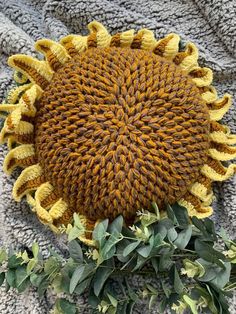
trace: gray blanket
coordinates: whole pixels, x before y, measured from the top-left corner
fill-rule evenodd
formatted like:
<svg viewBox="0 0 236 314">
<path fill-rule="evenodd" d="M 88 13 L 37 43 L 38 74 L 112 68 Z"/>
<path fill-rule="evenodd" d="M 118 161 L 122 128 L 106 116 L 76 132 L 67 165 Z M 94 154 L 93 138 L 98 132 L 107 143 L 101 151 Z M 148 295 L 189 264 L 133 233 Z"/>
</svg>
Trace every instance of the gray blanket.
<svg viewBox="0 0 236 314">
<path fill-rule="evenodd" d="M 212 68 L 214 72 L 214 83 L 221 97 L 226 91 L 234 95 L 236 91 L 236 55 L 236 0 L 125 0 L 47 0 L 0 0 L 0 103 L 12 85 L 12 72 L 6 63 L 9 55 L 17 53 L 35 54 L 33 47 L 34 41 L 46 37 L 56 40 L 70 33 L 85 33 L 87 24 L 94 19 L 103 23 L 111 33 L 132 28 L 137 30 L 144 27 L 151 29 L 155 32 L 156 37 L 160 37 L 172 32 L 178 33 L 184 41 L 192 41 L 198 46 L 200 55 L 200 65 Z M 11 246 L 18 249 L 24 246 L 30 246 L 34 240 L 39 243 L 44 255 L 48 256 L 48 247 L 51 246 L 61 254 L 64 254 L 65 246 L 63 238 L 56 238 L 47 228 L 40 224 L 25 202 L 16 203 L 11 196 L 12 187 L 17 175 L 9 177 L 2 173 L 2 163 L 7 150 L 5 146 L 0 146 L 0 245 Z M 40 299 L 32 288 L 26 295 L 18 295 L 13 289 L 6 293 L 3 288 L 0 293 L 0 314 L 12 313 L 17 314 L 23 313 L 40 314 L 49 313 L 55 298 L 51 293 Z M 231 236 L 235 236 L 236 228 L 236 198 L 235 194 L 236 176 L 226 182 L 215 184 L 214 218 L 218 226 L 223 226 Z M 235 113 L 236 102 L 223 119 L 231 128 L 232 132 L 236 133 Z M 87 313 L 85 299 L 81 298 L 77 301 L 81 307 L 80 313 Z M 135 313 L 147 312 L 141 306 Z M 231 307 L 231 313 L 235 313 L 236 302 Z"/>
</svg>

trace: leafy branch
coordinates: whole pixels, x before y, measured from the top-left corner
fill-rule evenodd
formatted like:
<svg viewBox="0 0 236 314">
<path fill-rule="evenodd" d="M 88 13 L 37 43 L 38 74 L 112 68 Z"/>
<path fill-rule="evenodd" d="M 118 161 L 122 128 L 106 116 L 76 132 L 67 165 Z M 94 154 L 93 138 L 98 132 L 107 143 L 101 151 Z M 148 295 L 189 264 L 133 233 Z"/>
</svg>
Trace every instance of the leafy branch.
<svg viewBox="0 0 236 314">
<path fill-rule="evenodd" d="M 215 231 L 214 223 L 208 218 L 201 220 L 195 217 L 190 220 L 185 208 L 176 204 L 167 207 L 167 215 L 161 218 L 158 208 L 154 202 L 152 213 L 144 210 L 138 212 L 138 220 L 129 228 L 125 226 L 122 216 L 117 217 L 111 224 L 107 219 L 98 223 L 92 233 L 93 247 L 88 247 L 79 240 L 80 235 L 84 233 L 84 227 L 78 215 L 74 213 L 74 224 L 61 228 L 61 232 L 66 232 L 68 236 L 68 258 L 64 258 L 52 250 L 50 258 L 44 259 L 37 243 L 33 243 L 31 250 L 16 253 L 11 250 L 0 249 L 0 285 L 5 285 L 5 291 L 15 287 L 20 294 L 31 286 L 35 287 L 41 298 L 48 289 L 52 289 L 59 295 L 77 296 L 87 292 L 88 296 L 88 304 L 92 313 L 104 313 L 113 314 L 132 313 L 134 307 L 144 298 L 148 299 L 149 307 L 158 306 L 158 313 L 163 313 L 167 308 L 171 308 L 174 313 L 183 313 L 189 311 L 194 314 L 204 311 L 215 314 L 222 313 L 229 313 L 228 306 L 228 300 L 236 286 L 236 242 L 228 238 L 224 230 L 219 233 Z M 77 314 L 79 310 L 76 304 L 59 296 L 51 313 L 58 314 L 62 313 L 69 314 Z M 147 284 L 141 289 L 135 289 L 129 286 L 129 280 L 133 275 L 153 279 L 153 285 Z M 219 244 L 223 242 L 225 247 Z"/>
</svg>

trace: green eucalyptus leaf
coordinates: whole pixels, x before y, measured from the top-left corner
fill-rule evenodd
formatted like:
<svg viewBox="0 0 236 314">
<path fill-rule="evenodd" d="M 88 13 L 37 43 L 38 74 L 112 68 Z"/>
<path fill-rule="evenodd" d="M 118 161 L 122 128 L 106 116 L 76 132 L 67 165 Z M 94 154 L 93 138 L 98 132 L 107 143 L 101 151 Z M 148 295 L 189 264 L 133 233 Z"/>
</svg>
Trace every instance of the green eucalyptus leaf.
<svg viewBox="0 0 236 314">
<path fill-rule="evenodd" d="M 167 232 L 167 236 L 169 241 L 172 242 L 177 238 L 178 234 L 175 229 L 174 227 L 172 228 L 170 228 Z"/>
<path fill-rule="evenodd" d="M 178 235 L 176 240 L 174 241 L 174 245 L 176 245 L 179 249 L 183 250 L 188 244 L 190 239 L 191 239 L 192 231 L 192 227 L 190 224 L 186 229 L 182 230 Z"/>
<path fill-rule="evenodd" d="M 132 272 L 133 272 L 139 269 L 146 263 L 147 259 L 144 257 L 140 255 L 138 255 L 137 258 L 136 263 L 134 263 L 134 268 L 133 266 Z"/>
<path fill-rule="evenodd" d="M 28 262 L 27 266 L 26 270 L 27 268 L 27 274 L 30 274 L 34 268 L 37 263 L 38 262 L 34 259 L 32 259 Z"/>
<path fill-rule="evenodd" d="M 15 255 L 13 255 L 9 257 L 8 262 L 8 268 L 15 268 L 21 265 L 21 264 L 23 260 L 22 258 L 19 258 Z"/>
<path fill-rule="evenodd" d="M 174 263 L 170 258 L 173 254 L 172 250 L 169 250 L 165 253 L 161 254 L 160 259 L 159 257 L 159 262 L 158 267 L 160 272 L 165 271 L 170 269 L 170 268 L 173 264 Z"/>
<path fill-rule="evenodd" d="M 154 237 L 153 247 L 156 248 L 158 248 L 162 243 L 162 238 L 160 234 L 156 234 Z"/>
<path fill-rule="evenodd" d="M 158 271 L 158 259 L 156 257 L 152 257 L 154 258 L 151 258 L 151 262 L 154 269 L 157 275 Z"/>
<path fill-rule="evenodd" d="M 70 288 L 69 290 L 71 295 L 73 293 L 78 283 L 79 283 L 85 269 L 85 265 L 79 265 L 75 270 L 70 281 Z"/>
<path fill-rule="evenodd" d="M 119 233 L 117 232 L 113 232 L 115 233 L 111 234 L 107 240 L 102 248 L 101 253 L 103 259 L 105 260 L 109 259 L 114 255 L 116 251 L 116 247 L 115 247 L 118 242 L 122 240 Z"/>
<path fill-rule="evenodd" d="M 93 291 L 94 290 L 90 289 L 88 299 L 88 303 L 92 308 L 96 309 L 99 303 L 100 303 L 100 299 L 94 295 Z"/>
<path fill-rule="evenodd" d="M 40 298 L 43 297 L 43 296 L 45 293 L 50 283 L 50 282 L 47 278 L 43 278 L 39 284 L 38 287 L 37 291 Z"/>
<path fill-rule="evenodd" d="M 152 207 L 154 208 L 157 218 L 158 221 L 160 218 L 160 212 L 158 207 L 156 203 L 154 202 L 152 202 Z"/>
<path fill-rule="evenodd" d="M 10 287 L 16 287 L 16 283 L 15 281 L 16 277 L 15 274 L 15 270 L 13 269 L 8 269 L 8 270 L 5 275 L 7 283 L 8 283 Z"/>
<path fill-rule="evenodd" d="M 92 275 L 92 274 L 95 270 L 95 266 L 92 262 L 91 264 L 87 264 L 79 265 L 74 271 L 70 281 L 70 286 L 69 290 L 70 294 L 72 294 L 78 284 L 82 283 L 83 281 Z"/>
<path fill-rule="evenodd" d="M 113 307 L 116 308 L 118 304 L 118 303 L 117 299 L 113 296 L 111 294 L 107 293 L 107 295 Z"/>
<path fill-rule="evenodd" d="M 196 301 L 191 299 L 188 295 L 183 295 L 183 299 L 188 306 L 190 307 L 191 311 L 191 313 L 196 314 L 198 314 L 196 304 L 197 302 Z"/>
<path fill-rule="evenodd" d="M 31 274 L 30 275 L 30 280 L 33 286 L 38 287 L 39 287 L 40 283 L 48 276 L 44 273 L 37 274 L 33 273 Z"/>
<path fill-rule="evenodd" d="M 79 235 L 80 237 L 83 233 L 83 231 L 76 226 L 74 226 L 69 232 L 68 236 L 68 240 L 69 242 L 75 239 L 79 238 Z"/>
<path fill-rule="evenodd" d="M 174 224 L 178 223 L 176 218 L 175 215 L 175 214 L 172 208 L 168 203 L 166 209 L 166 210 L 168 218 L 173 221 Z"/>
<path fill-rule="evenodd" d="M 225 262 L 224 265 L 225 265 L 225 269 L 221 269 L 217 274 L 214 279 L 213 278 L 210 282 L 220 289 L 223 289 L 225 285 L 229 282 L 230 279 L 231 265 L 229 262 Z"/>
<path fill-rule="evenodd" d="M 122 216 L 120 215 L 114 219 L 111 224 L 109 224 L 108 228 L 108 232 L 111 234 L 115 233 L 113 232 L 120 233 L 121 233 L 123 225 L 124 220 Z"/>
<path fill-rule="evenodd" d="M 23 292 L 29 287 L 30 287 L 30 280 L 28 276 L 24 281 L 21 282 L 17 288 L 18 293 L 22 293 Z"/>
<path fill-rule="evenodd" d="M 49 257 L 48 260 L 46 260 L 44 267 L 44 269 L 45 273 L 49 275 L 58 271 L 60 267 L 60 264 L 58 260 L 54 257 Z"/>
<path fill-rule="evenodd" d="M 64 298 L 61 298 L 56 301 L 58 301 L 58 305 L 60 309 L 62 314 L 75 314 L 77 313 L 77 309 L 75 304 L 70 302 Z"/>
<path fill-rule="evenodd" d="M 90 276 L 90 277 L 84 280 L 76 286 L 75 291 L 74 289 L 74 293 L 81 295 L 89 286 L 92 279 L 92 276 Z"/>
<path fill-rule="evenodd" d="M 170 271 L 170 280 L 173 286 L 176 293 L 181 294 L 183 292 L 184 286 L 181 280 L 177 269 L 175 265 L 173 265 Z"/>
<path fill-rule="evenodd" d="M 0 287 L 2 285 L 5 279 L 5 272 L 1 272 L 0 275 Z"/>
<path fill-rule="evenodd" d="M 39 258 L 38 257 L 39 250 L 39 246 L 35 241 L 32 245 L 32 252 L 35 259 Z"/>
<path fill-rule="evenodd" d="M 125 248 L 130 244 L 130 241 L 126 239 L 124 239 L 118 243 L 116 247 L 116 254 L 118 261 L 123 262 L 121 263 L 125 263 L 131 258 L 127 255 L 125 256 L 123 255 L 124 253 Z"/>
<path fill-rule="evenodd" d="M 16 268 L 15 272 L 16 280 L 16 286 L 17 288 L 22 285 L 22 283 L 30 276 L 27 273 L 26 268 L 25 266 L 21 266 L 17 268 Z"/>
<path fill-rule="evenodd" d="M 95 296 L 99 296 L 100 293 L 106 281 L 109 277 L 113 271 L 113 268 L 106 267 L 100 266 L 97 270 L 95 274 L 94 279 L 93 287 Z"/>
<path fill-rule="evenodd" d="M 216 251 L 213 247 L 206 243 L 198 239 L 196 239 L 195 242 L 195 250 L 200 257 L 205 260 L 209 262 L 214 263 L 223 268 L 225 268 L 224 264 L 221 262 L 226 260 L 224 255 L 220 252 Z"/>
<path fill-rule="evenodd" d="M 0 264 L 2 264 L 2 262 L 6 261 L 8 257 L 7 251 L 3 248 L 1 249 L 0 250 Z"/>
<path fill-rule="evenodd" d="M 130 243 L 131 244 L 127 245 L 123 252 L 123 256 L 125 257 L 127 256 L 137 248 L 141 241 L 139 239 L 138 241 Z"/>
<path fill-rule="evenodd" d="M 209 218 L 205 218 L 204 220 L 204 224 L 206 229 L 210 234 L 214 236 L 214 237 L 216 241 L 216 234 L 214 222 L 210 219 Z"/>
<path fill-rule="evenodd" d="M 210 302 L 208 303 L 208 307 L 211 311 L 214 314 L 219 314 L 219 312 L 216 306 L 215 302 L 215 298 L 210 286 L 208 285 L 206 285 L 206 288 L 209 294 L 210 298 Z"/>
<path fill-rule="evenodd" d="M 68 245 L 70 256 L 75 262 L 81 262 L 79 263 L 83 262 L 83 254 L 82 249 L 80 245 L 77 240 L 74 240 L 70 241 Z"/>
<path fill-rule="evenodd" d="M 165 219 L 161 219 L 158 224 L 155 228 L 157 233 L 161 238 L 161 240 L 164 240 L 166 238 L 168 230 L 174 227 L 174 226 L 173 222 L 169 219 L 167 218 L 163 218 Z"/>
<path fill-rule="evenodd" d="M 100 243 L 103 241 L 107 234 L 107 231 L 106 233 L 108 226 L 108 219 L 106 219 L 102 221 L 97 224 L 94 229 L 92 235 L 93 239 L 99 242 Z"/>
<path fill-rule="evenodd" d="M 179 225 L 183 227 L 187 227 L 190 223 L 190 222 L 187 210 L 186 208 L 182 206 L 177 203 L 171 205 L 173 211 Z"/>
<path fill-rule="evenodd" d="M 152 248 L 153 247 L 149 244 L 150 245 L 145 245 L 141 247 L 140 246 L 137 250 L 138 254 L 145 258 L 146 258 L 150 255 Z"/>
<path fill-rule="evenodd" d="M 62 278 L 63 278 L 61 273 L 56 275 L 51 283 L 51 287 L 52 286 L 54 291 L 57 293 L 65 292 L 62 286 Z"/>
</svg>

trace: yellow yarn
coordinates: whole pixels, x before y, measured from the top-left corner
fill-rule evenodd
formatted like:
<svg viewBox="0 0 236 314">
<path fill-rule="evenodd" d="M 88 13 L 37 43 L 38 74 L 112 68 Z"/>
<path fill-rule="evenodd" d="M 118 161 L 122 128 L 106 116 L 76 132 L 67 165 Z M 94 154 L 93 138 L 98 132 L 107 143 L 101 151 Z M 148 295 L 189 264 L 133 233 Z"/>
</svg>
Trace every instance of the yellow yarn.
<svg viewBox="0 0 236 314">
<path fill-rule="evenodd" d="M 236 144 L 236 135 L 229 135 L 221 131 L 216 131 L 211 133 L 210 132 L 210 136 L 211 140 L 217 143 L 226 144 L 231 145 Z"/>
<path fill-rule="evenodd" d="M 89 29 L 91 33 L 96 33 L 97 42 L 97 46 L 103 48 L 101 47 L 106 47 L 110 45 L 111 36 L 108 32 L 106 28 L 100 23 L 96 21 L 94 21 L 88 24 L 88 29 Z"/>
<path fill-rule="evenodd" d="M 32 190 L 31 188 L 30 188 L 26 190 L 22 193 L 18 195 L 18 191 L 24 183 L 25 183 L 30 180 L 37 178 L 42 175 L 42 169 L 40 165 L 39 164 L 35 164 L 26 168 L 22 171 L 20 175 L 16 181 L 13 187 L 13 194 L 12 192 L 13 197 L 16 201 L 20 201 L 22 197 Z"/>
<path fill-rule="evenodd" d="M 193 68 L 193 70 L 203 70 L 205 74 L 203 77 L 199 78 L 194 78 L 192 79 L 197 86 L 200 87 L 209 86 L 212 82 L 213 78 L 213 74 L 212 70 L 209 70 L 211 69 L 205 67 L 201 68 L 202 67 L 195 67 L 197 68 Z"/>
<path fill-rule="evenodd" d="M 236 164 L 231 164 L 228 168 L 224 167 L 224 168 L 226 171 L 227 172 L 223 175 L 218 173 L 208 165 L 205 164 L 201 169 L 202 174 L 204 174 L 204 175 L 212 180 L 217 181 L 223 181 L 229 179 L 234 173 L 236 169 Z"/>
<path fill-rule="evenodd" d="M 183 199 L 180 199 L 182 200 L 178 201 L 179 204 L 187 209 L 188 213 L 189 216 L 191 217 L 196 216 L 201 219 L 208 217 L 211 215 L 212 215 L 213 211 L 212 207 L 202 207 L 202 212 L 196 211 L 194 206 L 190 203 Z"/>
<path fill-rule="evenodd" d="M 202 184 L 198 182 L 197 182 L 193 184 L 190 190 L 192 194 L 196 196 L 203 202 L 205 206 L 207 206 L 211 204 L 213 196 L 213 192 L 208 193 L 207 188 Z"/>
<path fill-rule="evenodd" d="M 196 46 L 192 43 L 188 43 L 186 46 L 186 51 L 188 54 L 189 55 L 185 57 L 183 61 L 179 64 L 182 69 L 188 73 L 195 67 L 197 66 L 198 56 L 198 50 Z"/>
<path fill-rule="evenodd" d="M 208 91 L 203 92 L 201 95 L 203 99 L 204 99 L 207 104 L 213 103 L 216 99 L 217 101 L 217 93 L 216 89 L 212 86 L 209 86 L 208 89 Z"/>
<path fill-rule="evenodd" d="M 134 34 L 134 30 L 131 30 L 123 32 L 120 34 L 120 46 L 123 47 L 130 47 L 131 43 L 133 42 Z"/>
<path fill-rule="evenodd" d="M 142 35 L 142 40 L 141 49 L 148 50 L 153 50 L 156 44 L 156 40 L 154 36 L 153 32 L 147 29 L 143 29 L 141 30 L 137 33 Z"/>
<path fill-rule="evenodd" d="M 20 146 L 19 146 L 9 151 L 7 155 L 4 160 L 3 166 L 3 170 L 8 174 L 9 174 L 18 166 L 16 161 L 9 169 L 9 164 L 15 159 L 20 160 L 34 155 L 35 154 L 34 145 L 32 144 L 25 144 Z"/>
<path fill-rule="evenodd" d="M 43 77 L 44 77 L 49 83 L 52 78 L 53 74 L 52 70 L 49 68 L 46 61 L 40 61 L 28 55 L 17 54 L 10 57 L 9 56 L 8 62 L 9 66 L 10 66 L 16 69 L 16 70 L 20 70 L 24 74 L 30 78 L 29 79 L 34 83 L 36 83 L 33 77 L 29 77 L 29 75 L 29 73 L 24 70 L 17 65 L 18 62 L 20 62 L 28 65 L 34 69 Z"/>
<path fill-rule="evenodd" d="M 232 96 L 228 94 L 226 94 L 217 102 L 215 102 L 216 106 L 218 102 L 222 102 L 222 101 L 226 100 L 226 103 L 222 108 L 213 110 L 209 110 L 210 118 L 210 119 L 214 121 L 218 121 L 222 119 L 222 118 L 229 109 L 232 104 Z"/>
</svg>

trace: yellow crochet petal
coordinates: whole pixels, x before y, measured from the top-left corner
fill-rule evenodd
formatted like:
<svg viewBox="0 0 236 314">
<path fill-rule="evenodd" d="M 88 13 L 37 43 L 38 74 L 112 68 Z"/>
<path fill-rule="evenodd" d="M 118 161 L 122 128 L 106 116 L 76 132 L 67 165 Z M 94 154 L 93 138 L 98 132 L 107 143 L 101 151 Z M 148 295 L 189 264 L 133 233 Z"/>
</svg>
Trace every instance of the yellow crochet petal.
<svg viewBox="0 0 236 314">
<path fill-rule="evenodd" d="M 222 166 L 222 169 L 224 169 L 224 173 L 220 173 L 215 170 L 217 169 L 212 168 L 210 165 L 206 164 L 201 168 L 202 175 L 203 174 L 207 177 L 214 181 L 223 181 L 228 179 L 235 173 L 236 169 L 236 164 L 232 164 L 227 168 Z"/>
<path fill-rule="evenodd" d="M 184 198 L 177 202 L 180 204 L 180 205 L 186 208 L 190 217 L 196 216 L 197 217 L 201 219 L 211 216 L 213 212 L 213 208 L 212 207 L 204 206 L 201 207 L 201 212 L 199 212 L 192 203 L 187 201 Z"/>
<path fill-rule="evenodd" d="M 97 47 L 109 47 L 111 39 L 111 35 L 110 35 L 105 27 L 100 23 L 96 21 L 94 21 L 88 24 L 88 26 L 89 31 L 93 34 L 94 32 L 96 35 L 96 41 Z"/>
<path fill-rule="evenodd" d="M 208 87 L 203 87 L 201 91 L 201 88 L 199 89 L 201 94 L 201 96 L 205 101 L 208 105 L 209 104 L 217 100 L 217 93 L 216 89 L 212 86 L 206 86 Z"/>
<path fill-rule="evenodd" d="M 27 167 L 23 170 L 18 178 L 15 183 L 13 189 L 13 197 L 16 201 L 20 201 L 22 197 L 28 193 L 29 191 L 33 190 L 39 186 L 45 181 L 43 177 L 43 172 L 41 166 L 38 164 Z"/>
<path fill-rule="evenodd" d="M 52 207 L 49 211 L 49 213 L 52 218 L 53 219 L 57 219 L 63 216 L 63 215 L 67 209 L 68 207 L 67 203 L 61 199 L 59 199 Z"/>
<path fill-rule="evenodd" d="M 3 143 L 10 138 L 12 142 L 13 140 L 18 143 L 26 144 L 29 143 L 30 140 L 27 138 L 32 138 L 28 136 L 33 136 L 34 127 L 31 123 L 24 121 L 20 121 L 17 126 L 17 128 L 13 128 L 8 127 L 7 122 L 8 124 L 8 120 L 6 118 L 5 123 L 0 133 L 0 143 Z"/>
<path fill-rule="evenodd" d="M 39 51 L 45 55 L 46 60 L 53 71 L 55 71 L 63 65 L 71 58 L 64 47 L 60 44 L 51 40 L 47 39 L 42 39 L 37 41 L 35 45 L 35 49 Z"/>
<path fill-rule="evenodd" d="M 28 77 L 30 81 L 36 84 L 42 88 L 42 89 L 46 88 L 49 83 L 51 80 L 53 75 L 53 71 L 50 68 L 45 61 L 40 61 L 32 57 L 27 55 L 18 54 L 10 57 L 9 56 L 8 62 L 9 66 L 10 66 L 21 72 Z"/>
<path fill-rule="evenodd" d="M 173 60 L 175 64 L 179 65 L 182 69 L 188 73 L 195 67 L 198 65 L 198 50 L 196 46 L 192 43 L 188 43 L 186 46 L 186 47 L 185 51 L 181 52 L 178 52 L 174 59 Z"/>
<path fill-rule="evenodd" d="M 236 149 L 235 147 L 231 147 L 227 145 L 223 144 L 218 144 L 220 148 L 220 151 L 218 147 L 214 148 L 214 147 L 209 149 L 208 151 L 211 157 L 214 159 L 222 161 L 227 161 L 236 158 Z"/>
<path fill-rule="evenodd" d="M 203 202 L 204 202 L 204 205 L 210 205 L 212 203 L 213 197 L 213 192 L 208 193 L 208 189 L 202 184 L 198 182 L 195 182 L 192 186 L 190 190 L 191 193 L 196 196 Z"/>
<path fill-rule="evenodd" d="M 61 39 L 60 43 L 64 46 L 68 53 L 72 56 L 76 54 L 78 54 L 84 51 L 88 48 L 87 43 L 87 36 L 73 35 L 69 35 Z"/>
<path fill-rule="evenodd" d="M 133 41 L 134 37 L 134 30 L 127 30 L 129 31 L 122 32 L 120 35 L 120 47 L 130 47 Z"/>
<path fill-rule="evenodd" d="M 25 84 L 12 89 L 9 93 L 7 97 L 7 102 L 10 104 L 15 104 L 17 101 L 20 95 L 32 86 L 32 83 L 28 83 L 30 84 Z M 2 109 L 1 106 L 0 108 Z"/>
<path fill-rule="evenodd" d="M 196 86 L 201 87 L 208 86 L 212 83 L 213 77 L 213 72 L 209 68 L 203 67 L 204 68 L 198 67 L 196 67 L 191 70 L 189 74 L 191 77 L 193 81 L 196 85 Z"/>
<path fill-rule="evenodd" d="M 222 118 L 229 109 L 232 104 L 232 96 L 228 94 L 226 94 L 219 100 L 214 102 L 213 105 L 214 105 L 216 109 L 215 109 L 209 110 L 210 118 L 210 119 L 214 121 L 218 121 L 222 119 Z M 218 109 L 216 108 L 220 107 L 220 109 Z"/>
<path fill-rule="evenodd" d="M 137 34 L 142 36 L 141 49 L 146 50 L 152 50 L 155 46 L 156 44 L 156 40 L 153 32 L 147 29 L 140 29 Z"/>
<path fill-rule="evenodd" d="M 170 33 L 165 37 L 161 39 L 157 42 L 153 51 L 154 53 L 164 57 L 171 60 L 176 56 L 179 50 L 179 43 L 180 39 L 179 35 L 172 33 Z"/>
<path fill-rule="evenodd" d="M 53 192 L 54 188 L 49 182 L 44 182 L 46 183 L 41 184 L 37 189 L 35 193 L 35 200 L 37 204 L 41 204 L 41 202 L 45 199 Z"/>
<path fill-rule="evenodd" d="M 230 145 L 236 144 L 236 135 L 231 134 L 229 135 L 222 131 L 217 131 L 210 133 L 210 137 L 212 141 L 219 143 L 224 143 Z"/>
<path fill-rule="evenodd" d="M 35 154 L 34 145 L 32 144 L 25 144 L 17 147 L 9 151 L 7 155 L 4 160 L 3 166 L 3 170 L 8 174 L 10 174 L 17 166 L 26 167 L 35 163 L 35 157 L 34 159 Z"/>
</svg>

